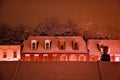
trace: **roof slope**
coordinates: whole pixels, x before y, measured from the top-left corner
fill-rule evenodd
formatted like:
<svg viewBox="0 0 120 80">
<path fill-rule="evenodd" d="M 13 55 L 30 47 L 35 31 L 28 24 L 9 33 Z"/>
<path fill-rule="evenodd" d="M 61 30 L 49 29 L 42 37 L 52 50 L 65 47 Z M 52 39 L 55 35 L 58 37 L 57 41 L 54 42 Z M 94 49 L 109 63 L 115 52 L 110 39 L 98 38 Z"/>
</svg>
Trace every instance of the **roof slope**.
<svg viewBox="0 0 120 80">
<path fill-rule="evenodd" d="M 108 46 L 110 49 L 110 54 L 119 54 L 120 52 L 120 40 L 92 40 L 92 39 L 88 41 L 88 48 L 90 52 L 99 52 L 96 44 L 100 43 L 101 44 L 105 46 Z"/>
<path fill-rule="evenodd" d="M 78 36 L 63 36 L 59 37 L 47 36 L 30 36 L 27 41 L 24 42 L 24 45 L 22 53 L 87 53 L 87 48 L 85 42 L 82 37 Z M 30 48 L 31 40 L 38 40 L 39 41 L 38 48 L 37 50 L 31 50 Z M 51 40 L 52 41 L 52 45 L 51 50 L 45 50 L 44 48 L 45 40 Z M 58 45 L 58 41 L 61 40 L 65 40 L 66 42 L 65 50 L 59 50 Z M 73 41 L 74 40 L 78 40 L 79 44 L 78 42 L 79 46 L 79 50 L 74 50 L 72 49 L 72 45 L 71 41 Z"/>
</svg>

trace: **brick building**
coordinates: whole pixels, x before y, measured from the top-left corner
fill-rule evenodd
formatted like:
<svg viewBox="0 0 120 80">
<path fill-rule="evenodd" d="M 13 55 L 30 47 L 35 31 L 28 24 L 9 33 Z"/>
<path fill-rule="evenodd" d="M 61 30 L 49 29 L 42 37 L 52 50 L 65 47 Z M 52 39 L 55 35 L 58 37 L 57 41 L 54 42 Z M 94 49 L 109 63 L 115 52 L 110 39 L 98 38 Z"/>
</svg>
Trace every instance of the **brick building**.
<svg viewBox="0 0 120 80">
<path fill-rule="evenodd" d="M 86 44 L 82 37 L 78 36 L 63 36 L 59 37 L 45 36 L 31 36 L 24 42 L 24 46 L 21 54 L 21 61 L 89 61 L 89 55 L 87 49 Z"/>
</svg>

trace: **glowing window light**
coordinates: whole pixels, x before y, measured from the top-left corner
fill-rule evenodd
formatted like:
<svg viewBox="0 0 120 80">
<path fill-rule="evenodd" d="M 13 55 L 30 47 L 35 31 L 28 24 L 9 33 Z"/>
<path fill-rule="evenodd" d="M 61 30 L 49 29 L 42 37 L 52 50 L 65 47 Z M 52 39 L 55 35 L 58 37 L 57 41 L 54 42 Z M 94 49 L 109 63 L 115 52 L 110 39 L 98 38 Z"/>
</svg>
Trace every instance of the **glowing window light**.
<svg viewBox="0 0 120 80">
<path fill-rule="evenodd" d="M 120 57 L 116 56 L 118 57 L 115 57 L 115 61 L 117 62 L 120 61 Z"/>
</svg>

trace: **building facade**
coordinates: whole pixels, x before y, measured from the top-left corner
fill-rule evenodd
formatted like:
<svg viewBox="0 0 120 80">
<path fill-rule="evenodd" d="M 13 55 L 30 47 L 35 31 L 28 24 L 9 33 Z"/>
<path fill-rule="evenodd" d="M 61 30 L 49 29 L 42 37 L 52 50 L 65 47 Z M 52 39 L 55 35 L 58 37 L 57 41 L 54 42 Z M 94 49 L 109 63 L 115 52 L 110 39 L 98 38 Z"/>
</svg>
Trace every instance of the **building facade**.
<svg viewBox="0 0 120 80">
<path fill-rule="evenodd" d="M 96 40 L 90 39 L 92 40 L 88 40 L 88 48 L 90 57 L 90 61 L 96 61 L 100 60 L 100 58 L 103 53 L 103 48 L 104 46 L 108 46 L 109 50 L 108 49 L 108 53 L 110 56 L 110 61 L 113 62 L 120 62 L 120 40 Z"/>
<path fill-rule="evenodd" d="M 31 36 L 24 42 L 24 46 L 21 54 L 21 61 L 89 61 L 89 55 L 87 49 L 86 44 L 82 37 L 78 36 L 63 36 L 59 37 L 45 36 Z"/>
<path fill-rule="evenodd" d="M 0 57 L 0 61 L 19 61 L 21 57 L 20 56 L 20 52 L 21 48 L 20 45 L 0 45 L 0 55 L 1 53 Z"/>
</svg>

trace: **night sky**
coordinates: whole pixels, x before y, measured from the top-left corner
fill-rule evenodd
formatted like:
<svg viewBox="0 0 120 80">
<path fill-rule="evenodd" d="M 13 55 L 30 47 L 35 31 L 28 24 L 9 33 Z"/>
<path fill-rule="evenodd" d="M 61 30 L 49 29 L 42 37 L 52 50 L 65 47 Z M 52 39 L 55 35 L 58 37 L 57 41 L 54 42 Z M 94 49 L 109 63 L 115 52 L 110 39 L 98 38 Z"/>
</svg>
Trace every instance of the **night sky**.
<svg viewBox="0 0 120 80">
<path fill-rule="evenodd" d="M 31 26 L 35 26 L 42 20 L 46 18 L 53 17 L 57 17 L 60 21 L 64 23 L 65 22 L 69 19 L 71 19 L 75 21 L 78 25 L 78 26 L 83 25 L 95 24 L 100 25 L 115 25 L 119 26 L 120 24 L 120 0 L 0 0 L 0 23 L 6 23 L 15 26 L 19 24 L 26 24 Z"/>
</svg>

